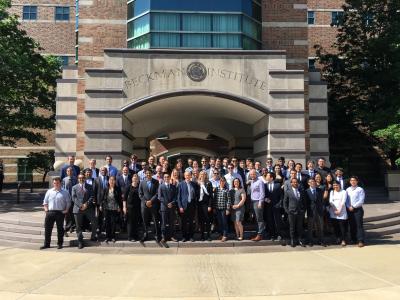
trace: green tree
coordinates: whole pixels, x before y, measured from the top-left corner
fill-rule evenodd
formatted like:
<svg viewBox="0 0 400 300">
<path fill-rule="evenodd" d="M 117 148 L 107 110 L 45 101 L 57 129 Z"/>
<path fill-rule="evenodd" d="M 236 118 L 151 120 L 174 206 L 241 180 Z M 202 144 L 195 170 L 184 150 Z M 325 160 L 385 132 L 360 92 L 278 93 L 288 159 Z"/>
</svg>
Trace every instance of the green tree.
<svg viewBox="0 0 400 300">
<path fill-rule="evenodd" d="M 343 7 L 344 13 L 337 25 L 339 30 L 334 45 L 333 43 L 334 53 L 329 53 L 319 45 L 315 46 L 319 63 L 322 65 L 323 76 L 328 83 L 329 93 L 329 111 L 332 122 L 330 127 L 334 132 L 336 126 L 350 122 L 366 135 L 374 140 L 382 149 L 390 160 L 392 168 L 396 168 L 396 154 L 399 149 L 384 147 L 379 143 L 383 140 L 373 133 L 388 128 L 399 128 L 395 126 L 400 123 L 400 117 L 397 113 L 400 109 L 400 0 L 347 0 Z"/>
<path fill-rule="evenodd" d="M 380 141 L 380 146 L 385 152 L 388 156 L 391 161 L 392 168 L 395 169 L 395 166 L 400 166 L 400 124 L 394 124 L 382 129 L 378 130 L 374 132 L 374 136 Z"/>
<path fill-rule="evenodd" d="M 0 144 L 14 146 L 19 139 L 24 139 L 33 144 L 38 144 L 46 141 L 43 131 L 55 129 L 55 113 L 56 79 L 60 77 L 61 64 L 56 57 L 41 55 L 38 51 L 42 50 L 38 44 L 22 30 L 16 16 L 10 15 L 7 10 L 10 6 L 10 0 L 0 0 L 0 121 Z"/>
<path fill-rule="evenodd" d="M 53 168 L 53 167 L 55 160 L 54 150 L 48 150 L 50 151 L 35 152 L 31 152 L 28 156 L 27 166 L 29 170 L 33 170 L 38 172 L 39 173 L 43 174 L 42 181 L 44 183 L 48 172 L 54 169 Z"/>
</svg>

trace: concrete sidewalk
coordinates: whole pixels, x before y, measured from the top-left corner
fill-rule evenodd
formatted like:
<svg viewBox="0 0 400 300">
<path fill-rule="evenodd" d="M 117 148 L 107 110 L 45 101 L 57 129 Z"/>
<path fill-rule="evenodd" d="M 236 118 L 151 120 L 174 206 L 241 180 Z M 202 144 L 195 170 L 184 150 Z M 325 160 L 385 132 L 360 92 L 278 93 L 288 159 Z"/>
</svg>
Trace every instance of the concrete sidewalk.
<svg viewBox="0 0 400 300">
<path fill-rule="evenodd" d="M 42 251 L 7 248 L 0 248 L 0 299 L 52 299 L 147 299 L 235 299 L 265 299 L 275 295 L 278 299 L 383 299 L 400 299 L 400 245 L 367 246 L 361 249 L 355 247 L 340 249 L 297 251 L 273 253 L 258 253 L 226 254 L 223 250 L 218 254 L 182 255 L 142 255 L 79 253 L 59 251 Z"/>
</svg>

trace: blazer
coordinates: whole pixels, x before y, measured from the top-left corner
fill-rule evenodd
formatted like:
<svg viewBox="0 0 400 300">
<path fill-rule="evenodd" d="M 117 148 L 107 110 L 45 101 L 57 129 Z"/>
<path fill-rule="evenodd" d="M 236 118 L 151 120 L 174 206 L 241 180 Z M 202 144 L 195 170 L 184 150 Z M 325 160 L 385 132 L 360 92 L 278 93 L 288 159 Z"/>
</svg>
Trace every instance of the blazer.
<svg viewBox="0 0 400 300">
<path fill-rule="evenodd" d="M 142 202 L 142 204 L 146 204 L 144 203 L 149 200 L 152 201 L 152 205 L 156 204 L 158 193 L 159 183 L 158 181 L 152 178 L 151 181 L 151 185 L 150 190 L 148 189 L 147 180 L 148 179 L 145 179 L 139 183 L 139 196 Z"/>
<path fill-rule="evenodd" d="M 208 193 L 208 195 L 204 193 L 203 196 L 203 200 L 199 202 L 200 198 L 200 190 L 201 188 L 199 184 L 196 186 L 198 186 L 198 205 L 205 205 L 208 207 L 212 207 L 213 199 L 213 187 L 211 182 L 207 182 L 206 186 L 205 186 Z"/>
<path fill-rule="evenodd" d="M 124 201 L 126 201 L 127 207 L 128 208 L 135 208 L 139 209 L 141 204 L 141 200 L 139 196 L 139 184 L 137 187 L 133 187 L 131 184 L 129 187 L 127 187 L 123 200 Z"/>
<path fill-rule="evenodd" d="M 120 209 L 122 209 L 122 196 L 120 188 L 117 186 L 115 186 L 113 192 L 114 193 L 114 197 Z M 107 187 L 104 192 L 104 194 L 101 202 L 101 206 L 105 209 L 106 206 L 107 196 L 109 192 L 109 187 Z"/>
<path fill-rule="evenodd" d="M 137 163 L 134 164 L 134 166 L 131 162 L 129 165 L 130 174 L 132 174 L 130 175 L 136 174 L 140 171 L 142 170 L 141 164 Z"/>
<path fill-rule="evenodd" d="M 91 185 L 85 183 L 84 186 L 84 190 L 82 189 L 81 188 L 79 184 L 74 185 L 72 188 L 71 196 L 73 205 L 73 212 L 74 214 L 81 213 L 80 207 L 85 203 L 88 203 L 88 207 L 87 209 L 93 208 L 94 207 L 93 202 L 94 197 L 93 190 Z"/>
<path fill-rule="evenodd" d="M 158 190 L 158 198 L 160 202 L 160 211 L 165 212 L 163 211 L 167 211 L 168 207 L 167 204 L 172 203 L 175 207 L 177 200 L 177 187 L 170 183 L 168 188 L 165 184 L 160 184 Z"/>
<path fill-rule="evenodd" d="M 67 175 L 66 172 L 66 170 L 70 167 L 72 166 L 66 164 L 64 167 L 62 167 L 60 176 L 62 181 Z M 73 170 L 73 174 L 72 175 L 77 178 L 80 173 L 80 169 L 79 166 L 72 165 Z"/>
<path fill-rule="evenodd" d="M 108 184 L 108 176 L 105 176 L 107 182 L 105 187 L 103 187 L 103 183 L 101 182 L 100 177 L 95 178 L 93 182 L 94 200 L 97 205 L 101 205 L 106 188 L 107 190 Z"/>
<path fill-rule="evenodd" d="M 179 208 L 181 208 L 185 209 L 188 207 L 188 203 L 189 193 L 186 181 L 181 181 L 178 186 L 178 195 L 177 200 Z M 197 192 L 198 188 L 196 187 L 196 183 L 195 183 L 191 181 L 189 183 L 191 187 L 191 204 L 192 204 L 196 203 L 197 199 Z"/>
<path fill-rule="evenodd" d="M 71 196 L 72 194 L 72 187 L 76 185 L 77 183 L 77 178 L 72 176 L 73 177 L 68 177 L 68 176 L 64 178 L 63 177 L 61 184 L 62 184 L 62 188 L 68 191 Z"/>
<path fill-rule="evenodd" d="M 315 190 L 314 196 L 312 193 L 310 188 L 309 187 L 306 191 L 306 195 L 307 213 L 307 217 L 312 217 L 315 215 L 323 216 L 325 209 L 326 206 L 324 205 L 323 198 L 324 191 L 317 187 Z"/>
<path fill-rule="evenodd" d="M 272 192 L 269 191 L 269 187 L 268 183 L 265 183 L 265 198 L 269 198 L 271 201 L 273 207 L 276 208 L 282 208 L 283 192 L 280 183 L 276 182 L 273 183 L 273 188 Z"/>
<path fill-rule="evenodd" d="M 131 175 L 127 175 L 126 182 L 125 182 L 122 174 L 121 174 L 117 176 L 116 181 L 117 187 L 118 185 L 120 189 L 124 198 L 126 192 L 128 188 L 131 184 L 132 179 Z"/>
<path fill-rule="evenodd" d="M 305 195 L 304 191 L 303 191 L 299 189 L 300 197 L 298 200 L 294 193 L 292 188 L 289 188 L 285 193 L 283 201 L 283 205 L 286 212 L 286 213 L 291 214 L 301 214 L 305 212 L 306 208 L 306 202 Z"/>
</svg>

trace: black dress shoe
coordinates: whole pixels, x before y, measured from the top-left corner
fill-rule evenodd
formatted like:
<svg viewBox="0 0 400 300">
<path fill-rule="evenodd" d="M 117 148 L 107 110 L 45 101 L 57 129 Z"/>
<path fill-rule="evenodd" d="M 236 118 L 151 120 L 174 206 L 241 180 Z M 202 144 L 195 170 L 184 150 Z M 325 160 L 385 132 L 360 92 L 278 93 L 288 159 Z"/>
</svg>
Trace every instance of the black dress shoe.
<svg viewBox="0 0 400 300">
<path fill-rule="evenodd" d="M 201 241 L 205 241 L 206 240 L 204 235 L 202 235 L 200 239 Z"/>
<path fill-rule="evenodd" d="M 190 238 L 191 243 L 192 242 L 195 242 L 194 238 Z"/>
<path fill-rule="evenodd" d="M 212 241 L 211 234 L 207 234 L 207 239 L 208 241 Z"/>
<path fill-rule="evenodd" d="M 292 245 L 290 246 L 294 248 L 295 246 L 296 248 L 296 242 L 295 244 L 294 240 L 291 240 L 290 245 Z"/>
<path fill-rule="evenodd" d="M 47 249 L 51 247 L 48 245 L 43 245 L 45 246 L 41 246 L 40 249 L 41 250 Z"/>
<path fill-rule="evenodd" d="M 78 249 L 83 249 L 84 248 L 83 243 L 79 243 L 78 245 Z"/>
<path fill-rule="evenodd" d="M 314 244 L 311 242 L 308 243 L 309 247 L 313 247 Z"/>
<path fill-rule="evenodd" d="M 58 244 L 57 249 L 62 249 L 63 247 L 63 245 L 59 245 Z"/>
<path fill-rule="evenodd" d="M 185 237 L 184 239 L 183 237 L 182 242 L 186 242 L 187 241 Z"/>
</svg>

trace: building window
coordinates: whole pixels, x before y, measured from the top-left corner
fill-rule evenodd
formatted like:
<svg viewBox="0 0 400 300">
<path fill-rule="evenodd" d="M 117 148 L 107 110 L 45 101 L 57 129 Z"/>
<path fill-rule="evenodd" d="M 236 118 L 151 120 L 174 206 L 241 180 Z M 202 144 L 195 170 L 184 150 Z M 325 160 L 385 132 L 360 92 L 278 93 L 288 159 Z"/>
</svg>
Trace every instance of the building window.
<svg viewBox="0 0 400 300">
<path fill-rule="evenodd" d="M 60 21 L 69 21 L 70 8 L 68 7 L 55 7 L 55 20 Z"/>
<path fill-rule="evenodd" d="M 37 18 L 37 6 L 23 6 L 23 20 L 36 20 Z"/>
<path fill-rule="evenodd" d="M 342 11 L 333 11 L 331 15 L 332 20 L 331 23 L 332 26 L 338 26 L 343 24 L 343 18 L 344 12 Z"/>
<path fill-rule="evenodd" d="M 315 12 L 313 11 L 308 11 L 308 16 L 307 21 L 308 19 L 308 24 L 311 25 L 315 24 Z"/>
<path fill-rule="evenodd" d="M 59 56 L 59 60 L 60 60 L 62 66 L 68 66 L 69 64 L 69 57 L 67 56 Z"/>
<path fill-rule="evenodd" d="M 308 66 L 309 70 L 313 71 L 316 70 L 316 60 L 315 58 L 312 58 L 308 59 Z"/>
</svg>

